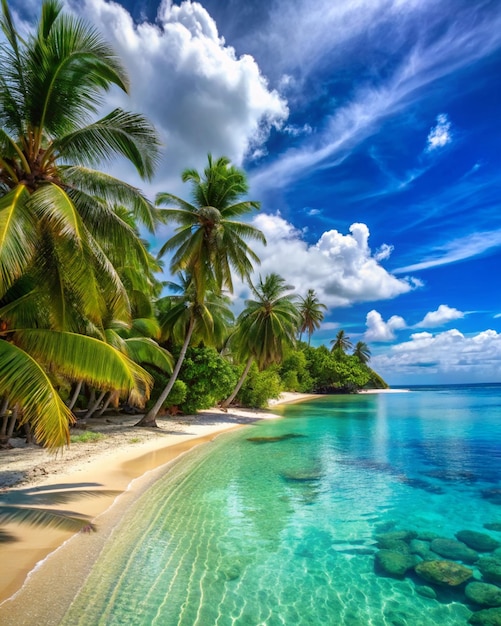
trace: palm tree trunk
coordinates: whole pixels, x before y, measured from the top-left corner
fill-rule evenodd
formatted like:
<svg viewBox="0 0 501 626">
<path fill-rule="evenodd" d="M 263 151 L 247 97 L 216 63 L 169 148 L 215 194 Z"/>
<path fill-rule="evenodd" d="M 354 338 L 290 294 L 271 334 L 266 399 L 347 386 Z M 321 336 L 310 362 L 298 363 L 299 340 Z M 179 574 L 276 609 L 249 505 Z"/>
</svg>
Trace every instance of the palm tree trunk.
<svg viewBox="0 0 501 626">
<path fill-rule="evenodd" d="M 97 412 L 96 417 L 98 417 L 102 416 L 104 412 L 108 407 L 113 397 L 116 392 L 114 391 L 110 391 L 108 396 L 103 404 L 103 407 Z"/>
<path fill-rule="evenodd" d="M 101 393 L 94 402 L 89 408 L 83 419 L 86 419 L 91 418 L 103 400 L 107 392 L 107 390 L 105 390 L 101 392 Z"/>
<path fill-rule="evenodd" d="M 176 381 L 187 351 L 195 325 L 195 319 L 192 315 L 187 332 L 181 351 L 171 376 L 167 384 L 154 405 L 135 426 L 146 427 L 157 427 L 156 418 L 159 411 L 162 407 L 173 386 Z"/>
<path fill-rule="evenodd" d="M 73 392 L 68 404 L 68 408 L 71 410 L 74 408 L 82 387 L 83 381 L 80 380 L 76 385 Z"/>
<path fill-rule="evenodd" d="M 254 356 L 250 356 L 248 360 L 240 378 L 234 390 L 230 396 L 225 400 L 221 403 L 220 407 L 224 410 L 228 408 L 228 407 L 234 399 L 240 390 L 249 372 L 251 366 L 254 360 Z"/>
</svg>

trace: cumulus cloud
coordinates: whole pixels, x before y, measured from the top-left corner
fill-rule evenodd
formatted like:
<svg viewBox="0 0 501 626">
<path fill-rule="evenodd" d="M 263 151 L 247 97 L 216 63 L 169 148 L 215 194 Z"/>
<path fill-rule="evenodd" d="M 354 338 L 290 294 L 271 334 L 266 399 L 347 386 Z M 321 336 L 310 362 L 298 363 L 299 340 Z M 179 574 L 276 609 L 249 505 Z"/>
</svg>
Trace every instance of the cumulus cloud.
<svg viewBox="0 0 501 626">
<path fill-rule="evenodd" d="M 427 146 L 426 150 L 430 152 L 440 148 L 444 147 L 452 141 L 451 124 L 446 114 L 441 114 L 437 116 L 437 123 L 430 131 L 427 138 Z"/>
<path fill-rule="evenodd" d="M 393 341 L 396 337 L 395 331 L 406 328 L 406 322 L 402 317 L 395 315 L 389 318 L 387 322 L 384 321 L 380 313 L 375 310 L 371 310 L 366 317 L 366 322 L 367 330 L 364 334 L 364 338 L 366 341 L 379 342 L 384 342 Z"/>
<path fill-rule="evenodd" d="M 463 318 L 465 314 L 457 309 L 447 305 L 441 304 L 436 311 L 428 312 L 422 321 L 416 324 L 416 327 L 430 328 L 435 327 L 442 326 L 453 320 L 459 319 Z"/>
<path fill-rule="evenodd" d="M 226 44 L 219 35 L 215 21 L 199 3 L 185 0 L 178 5 L 166 0 L 160 5 L 156 23 L 143 22 L 136 25 L 127 10 L 118 4 L 99 0 L 84 0 L 78 3 L 67 0 L 74 10 L 96 25 L 113 47 L 127 68 L 131 81 L 131 97 L 126 99 L 119 94 L 113 94 L 114 103 L 145 113 L 159 130 L 167 149 L 163 167 L 161 188 L 172 190 L 171 177 L 174 184 L 179 182 L 179 173 L 186 167 L 204 166 L 207 152 L 227 155 L 237 164 L 265 141 L 272 127 L 281 125 L 288 115 L 287 103 L 279 94 L 270 88 L 254 58 L 248 55 L 237 56 L 235 50 Z"/>
<path fill-rule="evenodd" d="M 310 288 L 315 289 L 320 300 L 328 306 L 348 306 L 354 303 L 390 299 L 419 287 L 420 283 L 409 278 L 398 279 L 386 270 L 373 255 L 368 243 L 370 229 L 364 224 L 356 223 L 351 226 L 349 234 L 344 234 L 336 230 L 325 231 L 317 242 L 310 245 L 304 239 L 300 231 L 278 214 L 261 213 L 254 218 L 253 225 L 262 230 L 268 241 L 267 247 L 255 246 L 256 251 L 262 262 L 256 270 L 256 274 L 266 275 L 271 272 L 275 272 L 283 276 L 287 281 L 295 286 L 298 293 L 305 293 Z"/>
<path fill-rule="evenodd" d="M 418 381 L 424 376 L 429 383 L 435 379 L 444 382 L 451 380 L 467 382 L 487 382 L 499 380 L 501 376 L 501 334 L 491 329 L 483 331 L 471 336 L 466 336 L 456 329 L 435 334 L 424 332 L 412 334 L 410 340 L 391 347 L 386 354 L 372 356 L 371 365 L 386 379 L 405 377 Z"/>
</svg>

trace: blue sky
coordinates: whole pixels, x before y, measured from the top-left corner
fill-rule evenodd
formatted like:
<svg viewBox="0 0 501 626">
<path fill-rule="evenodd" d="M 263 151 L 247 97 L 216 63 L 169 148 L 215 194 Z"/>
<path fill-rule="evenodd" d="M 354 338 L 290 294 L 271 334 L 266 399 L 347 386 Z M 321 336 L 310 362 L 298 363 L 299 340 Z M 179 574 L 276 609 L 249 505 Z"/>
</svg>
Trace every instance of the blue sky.
<svg viewBox="0 0 501 626">
<path fill-rule="evenodd" d="M 247 2 L 240 0 L 193 2 L 66 0 L 66 7 L 96 24 L 122 57 L 131 77 L 131 97 L 112 92 L 107 104 L 144 112 L 159 129 L 166 149 L 155 179 L 145 187 L 123 164 L 112 164 L 111 170 L 141 186 L 151 198 L 160 190 L 187 195 L 179 174 L 186 167 L 203 168 L 207 153 L 225 154 L 248 171 L 252 199 L 260 200 L 263 208 L 253 222 L 265 232 L 269 245 L 259 251 L 262 261 L 258 273 L 279 272 L 303 295 L 310 286 L 329 307 L 323 327 L 313 336 L 314 344 L 328 343 L 342 327 L 354 341 L 365 340 L 372 350 L 372 366 L 392 384 L 501 381 L 501 36 L 501 3 L 497 0 L 274 0 Z M 40 1 L 11 2 L 28 24 L 39 8 Z M 246 285 L 236 285 L 236 307 L 247 294 Z M 170 233 L 166 228 L 158 233 L 158 247 Z"/>
</svg>

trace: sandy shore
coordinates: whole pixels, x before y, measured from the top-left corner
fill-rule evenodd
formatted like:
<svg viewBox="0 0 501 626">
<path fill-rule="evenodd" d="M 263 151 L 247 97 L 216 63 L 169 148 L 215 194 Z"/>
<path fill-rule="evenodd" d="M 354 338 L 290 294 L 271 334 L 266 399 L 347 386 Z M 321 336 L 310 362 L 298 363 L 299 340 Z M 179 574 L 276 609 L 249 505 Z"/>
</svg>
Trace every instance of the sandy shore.
<svg viewBox="0 0 501 626">
<path fill-rule="evenodd" d="M 278 417 L 269 411 L 231 410 L 227 413 L 214 409 L 183 418 L 158 418 L 159 429 L 144 429 L 132 428 L 139 416 L 116 415 L 92 422 L 88 429 L 104 434 L 103 439 L 90 443 L 76 443 L 56 457 L 37 447 L 26 448 L 18 441 L 14 450 L 0 451 L 0 489 L 23 488 L 34 486 L 68 485 L 68 489 L 94 484 L 96 489 L 117 490 L 123 492 L 119 497 L 109 496 L 90 499 L 78 499 L 62 507 L 93 517 L 98 529 L 97 533 L 74 535 L 70 532 L 12 524 L 6 524 L 1 528 L 13 535 L 17 541 L 0 544 L 0 623 L 4 626 L 41 625 L 57 624 L 116 523 L 128 506 L 155 480 L 161 468 L 195 446 L 209 442 L 222 432 L 263 419 Z M 284 393 L 276 404 L 296 402 L 315 397 L 310 394 Z M 49 589 L 56 587 L 58 593 L 48 602 Z"/>
</svg>

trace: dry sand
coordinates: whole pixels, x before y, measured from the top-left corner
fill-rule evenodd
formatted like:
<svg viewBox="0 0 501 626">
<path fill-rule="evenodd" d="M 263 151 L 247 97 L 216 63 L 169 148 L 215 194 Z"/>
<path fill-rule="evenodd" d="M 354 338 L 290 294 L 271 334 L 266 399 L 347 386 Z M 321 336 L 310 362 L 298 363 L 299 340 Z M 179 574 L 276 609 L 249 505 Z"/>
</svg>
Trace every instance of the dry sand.
<svg viewBox="0 0 501 626">
<path fill-rule="evenodd" d="M 64 484 L 71 488 L 80 488 L 91 483 L 98 484 L 97 489 L 111 489 L 123 492 L 119 497 L 109 496 L 90 499 L 78 499 L 63 507 L 93 517 L 98 529 L 98 533 L 86 534 L 9 524 L 1 527 L 15 536 L 16 541 L 0 544 L 0 622 L 4 626 L 57 625 L 116 523 L 130 504 L 159 476 L 159 468 L 170 462 L 196 445 L 209 442 L 222 432 L 266 418 L 277 418 L 272 412 L 238 409 L 224 413 L 216 408 L 193 416 L 178 418 L 158 418 L 159 429 L 132 428 L 139 416 L 111 416 L 91 422 L 89 429 L 105 434 L 104 438 L 92 443 L 76 443 L 56 457 L 38 447 L 27 448 L 17 441 L 14 450 L 0 451 L 0 489 L 21 488 Z M 307 394 L 284 393 L 274 404 L 298 402 L 315 396 Z"/>
</svg>

